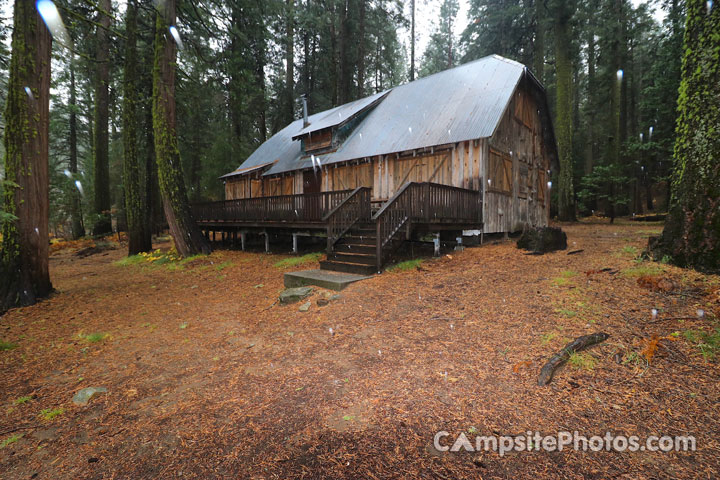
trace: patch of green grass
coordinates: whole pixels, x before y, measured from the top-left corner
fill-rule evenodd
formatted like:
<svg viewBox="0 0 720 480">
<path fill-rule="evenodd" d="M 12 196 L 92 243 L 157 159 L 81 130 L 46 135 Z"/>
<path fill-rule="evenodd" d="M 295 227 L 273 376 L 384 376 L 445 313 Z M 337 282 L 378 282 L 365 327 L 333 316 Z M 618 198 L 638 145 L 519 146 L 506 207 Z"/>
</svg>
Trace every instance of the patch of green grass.
<svg viewBox="0 0 720 480">
<path fill-rule="evenodd" d="M 580 353 L 576 352 L 572 352 L 567 362 L 574 367 L 579 369 L 588 370 L 588 371 L 593 370 L 597 363 L 597 360 L 593 356 L 589 354 L 584 352 Z"/>
<path fill-rule="evenodd" d="M 578 273 L 574 271 L 570 270 L 566 270 L 561 272 L 560 276 L 553 278 L 552 283 L 557 286 L 563 286 L 571 283 L 571 279 L 578 275 Z"/>
<path fill-rule="evenodd" d="M 705 360 L 714 360 L 720 352 L 720 326 L 710 333 L 694 330 L 687 330 L 682 333 L 685 338 L 696 346 Z"/>
<path fill-rule="evenodd" d="M 4 448 L 16 442 L 21 438 L 22 438 L 22 434 L 15 434 L 6 438 L 0 442 L 0 449 Z"/>
<path fill-rule="evenodd" d="M 638 256 L 638 250 L 636 247 L 632 246 L 624 246 L 621 250 L 621 254 L 624 255 L 633 257 L 633 258 Z"/>
<path fill-rule="evenodd" d="M 115 265 L 122 266 L 128 266 L 141 264 L 145 262 L 145 257 L 138 255 L 133 255 L 124 258 L 115 262 Z"/>
<path fill-rule="evenodd" d="M 279 268 L 287 268 L 302 265 L 307 263 L 311 263 L 319 261 L 323 254 L 322 252 L 316 252 L 307 254 L 297 257 L 292 257 L 281 260 L 273 264 L 274 267 Z"/>
<path fill-rule="evenodd" d="M 622 270 L 622 275 L 628 277 L 634 277 L 649 276 L 658 275 L 663 273 L 663 269 L 657 265 L 651 264 L 644 264 Z"/>
<path fill-rule="evenodd" d="M 91 333 L 86 335 L 82 335 L 81 338 L 84 340 L 89 343 L 97 343 L 102 341 L 106 339 L 109 335 L 108 333 L 96 332 L 95 333 Z"/>
<path fill-rule="evenodd" d="M 546 345 L 549 343 L 558 336 L 558 334 L 554 332 L 550 332 L 545 334 L 541 335 L 541 343 L 542 345 Z"/>
<path fill-rule="evenodd" d="M 233 266 L 233 263 L 230 261 L 226 261 L 224 262 L 219 264 L 215 266 L 215 268 L 217 271 L 221 271 L 225 269 L 226 268 Z"/>
<path fill-rule="evenodd" d="M 0 351 L 9 351 L 14 349 L 18 347 L 18 345 L 13 343 L 2 340 L 0 340 Z"/>
<path fill-rule="evenodd" d="M 575 317 L 579 314 L 578 313 L 572 310 L 562 308 L 554 310 L 561 315 L 567 318 L 571 318 Z"/>
<path fill-rule="evenodd" d="M 630 364 L 637 365 L 647 365 L 647 361 L 644 356 L 639 353 L 635 351 L 631 351 L 625 355 L 623 361 L 624 365 Z"/>
<path fill-rule="evenodd" d="M 63 414 L 65 412 L 64 408 L 56 408 L 54 409 L 44 409 L 41 411 L 39 415 L 43 420 L 47 421 L 51 421 L 58 416 Z"/>
<path fill-rule="evenodd" d="M 22 396 L 17 398 L 12 401 L 13 405 L 21 405 L 26 403 L 32 400 L 32 396 Z"/>
<path fill-rule="evenodd" d="M 414 260 L 409 260 L 398 263 L 388 268 L 387 270 L 393 272 L 407 271 L 411 270 L 416 269 L 423 263 L 423 259 L 412 259 Z"/>
</svg>

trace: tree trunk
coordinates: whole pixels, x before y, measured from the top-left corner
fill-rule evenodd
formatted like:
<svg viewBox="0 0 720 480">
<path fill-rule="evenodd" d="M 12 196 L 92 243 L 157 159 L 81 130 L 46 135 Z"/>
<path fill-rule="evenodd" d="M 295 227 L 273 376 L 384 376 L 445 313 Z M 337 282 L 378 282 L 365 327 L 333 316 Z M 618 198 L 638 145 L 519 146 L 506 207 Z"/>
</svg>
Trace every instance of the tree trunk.
<svg viewBox="0 0 720 480">
<path fill-rule="evenodd" d="M 675 264 L 712 272 L 720 272 L 720 160 L 720 137 L 717 130 L 720 123 L 720 97 L 717 93 L 717 86 L 720 82 L 720 56 L 717 49 L 717 34 L 720 30 L 720 8 L 701 0 L 688 0 L 681 82 L 678 101 L 678 115 L 674 156 L 675 167 L 672 178 L 672 195 L 669 214 L 659 244 L 654 246 L 657 256 L 669 255 Z"/>
<path fill-rule="evenodd" d="M 573 71 L 571 61 L 570 13 L 563 4 L 556 6 L 555 39 L 556 75 L 556 128 L 560 168 L 558 180 L 558 216 L 561 221 L 572 221 L 576 220 L 575 211 L 573 185 L 572 136 L 573 111 L 572 106 L 572 79 Z"/>
<path fill-rule="evenodd" d="M 73 183 L 79 181 L 77 174 L 78 173 L 77 124 L 77 103 L 75 73 L 75 59 L 73 54 L 70 61 L 70 92 L 69 105 L 70 109 L 69 122 L 69 150 L 70 154 L 69 163 L 69 169 Z M 83 223 L 81 200 L 81 194 L 76 184 L 71 187 L 70 196 L 71 232 L 72 239 L 77 239 L 85 235 L 85 231 Z"/>
<path fill-rule="evenodd" d="M 123 176 L 125 207 L 128 231 L 128 254 L 132 255 L 152 250 L 151 234 L 146 215 L 146 201 L 141 181 L 141 164 L 138 157 L 137 142 L 137 52 L 136 42 L 137 22 L 137 6 L 134 0 L 130 0 L 127 5 L 126 16 L 126 37 L 123 106 L 123 145 L 124 149 Z"/>
<path fill-rule="evenodd" d="M 295 102 L 294 97 L 294 25 L 295 19 L 294 4 L 294 0 L 286 0 L 286 36 L 285 41 L 286 53 L 286 68 L 285 91 L 285 112 L 284 125 L 290 124 L 294 119 Z"/>
<path fill-rule="evenodd" d="M 109 120 L 109 95 L 108 91 L 109 79 L 109 46 L 108 29 L 110 25 L 111 0 L 101 0 L 97 33 L 97 46 L 96 55 L 97 65 L 95 87 L 94 156 L 94 206 L 93 210 L 96 216 L 93 227 L 93 235 L 104 235 L 112 232 L 110 213 L 111 207 L 109 168 L 108 126 Z"/>
<path fill-rule="evenodd" d="M 357 99 L 365 97 L 365 71 L 366 67 L 365 60 L 365 47 L 366 43 L 365 34 L 365 26 L 366 6 L 367 0 L 359 0 L 359 9 L 358 40 L 357 67 L 358 71 L 357 80 L 357 94 L 353 97 Z"/>
<path fill-rule="evenodd" d="M 596 50 L 594 20 L 594 11 L 589 20 L 588 30 L 587 34 L 588 64 L 587 91 L 587 100 L 590 112 L 595 112 L 596 84 L 596 77 L 595 73 L 596 65 Z M 583 170 L 585 175 L 589 175 L 593 170 L 595 158 L 595 123 L 593 117 L 587 123 L 587 131 L 588 141 L 586 147 L 586 157 Z M 593 210 L 595 205 L 592 205 Z"/>
<path fill-rule="evenodd" d="M 153 77 L 153 118 L 155 149 L 159 181 L 165 213 L 177 252 L 184 257 L 200 253 L 209 254 L 211 248 L 192 217 L 183 176 L 176 129 L 175 80 L 176 46 L 168 28 L 175 26 L 176 4 L 175 0 L 166 0 L 158 12 L 156 21 L 155 50 Z"/>
<path fill-rule="evenodd" d="M 415 0 L 411 0 L 411 49 L 410 72 L 410 81 L 414 81 L 415 77 Z"/>
<path fill-rule="evenodd" d="M 349 94 L 351 79 L 351 64 L 349 52 L 350 36 L 350 22 L 349 17 L 350 13 L 349 0 L 343 0 L 340 15 L 339 57 L 338 96 L 337 102 L 339 106 L 350 101 L 350 92 Z"/>
<path fill-rule="evenodd" d="M 545 51 L 544 33 L 545 23 L 545 6 L 543 0 L 535 0 L 535 14 L 536 18 L 535 33 L 535 40 L 533 46 L 533 53 L 534 73 L 537 79 L 542 83 L 544 76 L 544 65 L 545 61 L 544 57 Z"/>
<path fill-rule="evenodd" d="M 52 290 L 49 274 L 49 196 L 48 155 L 51 37 L 35 8 L 34 2 L 16 0 L 14 4 L 12 47 L 5 114 L 5 169 L 4 210 L 17 218 L 3 223 L 2 230 L 3 241 L 0 253 L 0 313 L 14 307 L 34 304 L 40 298 L 47 296 Z"/>
</svg>

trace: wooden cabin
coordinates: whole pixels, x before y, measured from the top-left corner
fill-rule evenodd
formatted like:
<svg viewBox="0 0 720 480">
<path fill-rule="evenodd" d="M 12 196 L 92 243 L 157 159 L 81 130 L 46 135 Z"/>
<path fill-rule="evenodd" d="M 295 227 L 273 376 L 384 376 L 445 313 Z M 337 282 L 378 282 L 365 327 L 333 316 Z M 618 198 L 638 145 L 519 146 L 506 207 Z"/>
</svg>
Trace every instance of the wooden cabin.
<svg viewBox="0 0 720 480">
<path fill-rule="evenodd" d="M 327 218 L 340 204 L 364 217 L 352 219 L 346 211 L 343 215 L 359 229 L 382 231 L 380 217 L 393 216 L 397 224 L 404 215 L 408 217 L 403 225 L 386 225 L 390 237 L 403 229 L 407 239 L 414 231 L 471 230 L 487 233 L 514 232 L 528 226 L 545 226 L 549 220 L 551 166 L 556 164 L 557 151 L 544 88 L 523 64 L 494 55 L 393 88 L 354 102 L 296 120 L 260 146 L 238 169 L 223 176 L 226 198 L 241 215 L 255 218 L 235 218 L 238 229 L 244 225 L 290 227 L 293 222 L 305 221 L 301 228 L 326 229 L 330 254 L 343 235 L 352 236 L 352 226 L 341 227 L 334 234 Z M 223 222 L 233 221 L 225 214 L 211 213 L 209 206 L 197 211 L 200 223 L 213 221 L 208 217 L 225 215 Z M 378 238 L 374 267 L 381 268 L 381 250 L 393 241 Z M 369 206 L 360 206 L 360 200 L 350 198 L 352 193 L 367 199 Z M 261 212 L 257 199 L 264 199 L 267 204 Z M 276 211 L 292 212 L 285 220 Z M 309 204 L 308 195 L 322 195 Z"/>
</svg>

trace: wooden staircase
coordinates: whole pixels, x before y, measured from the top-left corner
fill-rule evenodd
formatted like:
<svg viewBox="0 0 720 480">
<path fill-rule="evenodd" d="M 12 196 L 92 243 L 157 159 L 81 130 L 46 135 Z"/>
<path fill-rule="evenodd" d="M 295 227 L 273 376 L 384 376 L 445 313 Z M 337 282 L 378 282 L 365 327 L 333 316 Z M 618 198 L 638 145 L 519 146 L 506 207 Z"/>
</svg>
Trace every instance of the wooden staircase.
<svg viewBox="0 0 720 480">
<path fill-rule="evenodd" d="M 482 225 L 482 192 L 426 182 L 422 183 L 411 182 L 406 184 L 376 212 L 371 215 L 370 204 L 370 189 L 364 187 L 356 189 L 322 219 L 327 222 L 327 259 L 320 262 L 321 269 L 366 275 L 379 273 L 392 254 L 402 242 L 410 237 L 414 224 L 431 224 Z"/>
<path fill-rule="evenodd" d="M 327 254 L 327 259 L 320 262 L 321 269 L 366 275 L 376 274 L 377 259 L 376 254 L 376 247 L 377 241 L 375 224 L 368 222 L 361 222 L 352 226 L 343 237 L 334 244 L 332 251 Z"/>
</svg>

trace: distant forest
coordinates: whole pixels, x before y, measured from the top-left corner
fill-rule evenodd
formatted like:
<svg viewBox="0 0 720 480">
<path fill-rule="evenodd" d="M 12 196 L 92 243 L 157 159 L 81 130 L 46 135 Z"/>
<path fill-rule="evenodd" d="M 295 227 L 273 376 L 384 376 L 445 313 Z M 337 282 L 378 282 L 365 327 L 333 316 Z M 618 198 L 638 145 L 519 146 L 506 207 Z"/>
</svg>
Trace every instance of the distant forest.
<svg viewBox="0 0 720 480">
<path fill-rule="evenodd" d="M 190 201 L 222 199 L 224 189 L 218 177 L 237 167 L 266 139 L 301 114 L 299 97 L 306 94 L 312 114 L 493 53 L 523 62 L 547 88 L 566 178 L 554 172 L 554 207 L 566 218 L 595 211 L 619 215 L 666 209 L 686 9 L 682 0 L 646 2 L 636 7 L 628 0 L 574 1 L 538 0 L 470 0 L 467 26 L 456 26 L 459 1 L 317 0 L 210 0 L 177 2 L 179 45 L 176 86 L 178 147 Z M 55 40 L 53 48 L 50 123 L 51 231 L 58 235 L 71 235 L 73 220 L 90 230 L 108 209 L 124 224 L 123 155 L 123 89 L 127 36 L 127 3 L 104 0 L 67 0 L 56 2 L 72 42 L 72 52 Z M 135 113 L 137 155 L 147 160 L 149 182 L 157 182 L 152 137 L 152 78 L 155 7 L 149 2 L 137 2 L 137 106 Z M 414 52 L 415 17 L 433 14 L 433 26 L 424 52 Z M 0 83 L 7 85 L 11 23 L 6 16 L 2 25 L 0 49 Z M 157 188 L 149 188 L 155 220 L 162 224 L 163 217 Z M 651 12 L 656 8 L 665 10 L 664 22 L 659 25 Z M 11 12 L 11 2 L 5 0 L 3 10 Z M 0 89 L 4 104 L 6 87 Z"/>
</svg>

